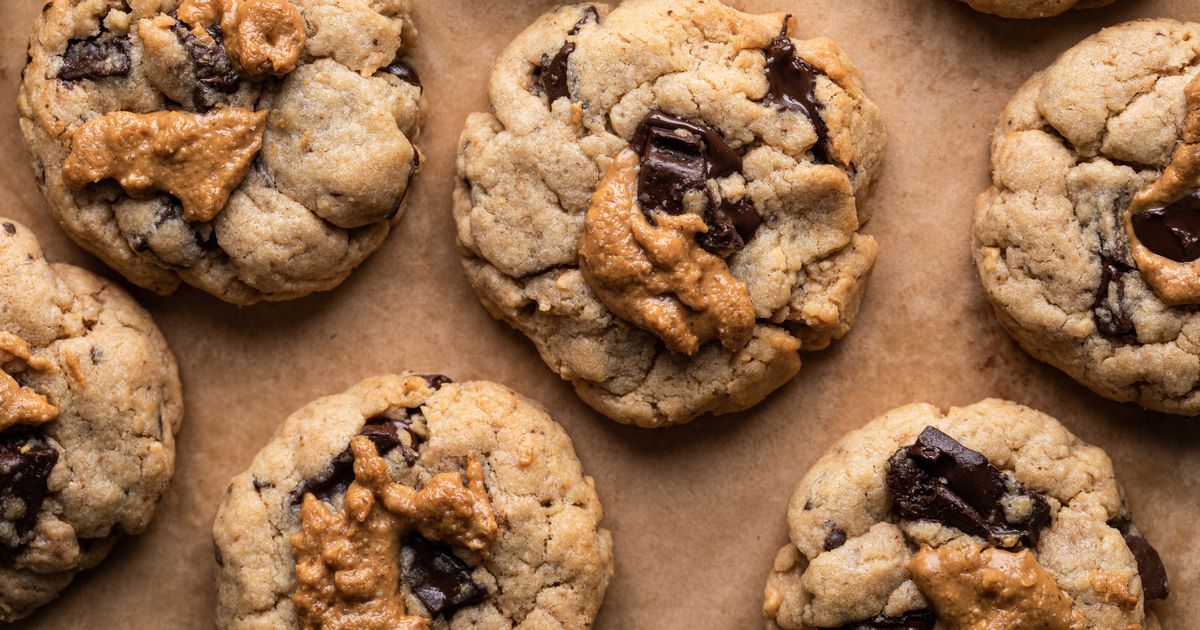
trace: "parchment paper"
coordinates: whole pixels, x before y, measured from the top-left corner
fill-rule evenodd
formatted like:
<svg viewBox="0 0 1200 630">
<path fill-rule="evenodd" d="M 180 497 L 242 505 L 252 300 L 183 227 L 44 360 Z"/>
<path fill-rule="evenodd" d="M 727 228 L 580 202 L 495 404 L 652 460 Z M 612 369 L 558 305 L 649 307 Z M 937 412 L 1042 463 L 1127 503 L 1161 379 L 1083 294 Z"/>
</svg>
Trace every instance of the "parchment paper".
<svg viewBox="0 0 1200 630">
<path fill-rule="evenodd" d="M 432 106 L 421 146 L 429 159 L 401 223 L 381 249 L 339 289 L 293 302 L 237 309 L 189 288 L 168 299 L 133 291 L 155 316 L 180 360 L 187 406 L 174 483 L 146 534 L 122 541 L 99 568 L 83 573 L 61 598 L 20 626 L 46 628 L 212 628 L 216 600 L 210 523 L 230 477 L 243 470 L 280 421 L 299 406 L 377 373 L 410 369 L 503 383 L 543 403 L 570 433 L 587 472 L 594 476 L 615 539 L 617 567 L 597 629 L 715 629 L 760 627 L 762 588 L 774 554 L 786 539 L 785 508 L 796 481 L 837 437 L 893 407 L 917 401 L 960 406 L 988 396 L 1006 397 L 1044 410 L 1112 455 L 1141 528 L 1160 550 L 1171 574 L 1173 593 L 1160 609 L 1166 628 L 1196 628 L 1200 599 L 1200 424 L 1106 401 L 1023 353 L 997 323 L 979 288 L 970 260 L 969 233 L 974 197 L 988 186 L 988 143 L 993 122 L 1016 87 L 1065 49 L 1104 26 L 1151 15 L 1200 20 L 1196 0 L 1121 0 L 1113 7 L 1034 22 L 992 19 L 951 0 L 820 0 L 732 1 L 739 9 L 795 13 L 798 36 L 830 35 L 849 52 L 885 117 L 891 141 L 868 230 L 883 247 L 859 321 L 849 335 L 826 352 L 805 356 L 801 375 L 749 413 L 700 420 L 685 427 L 655 432 L 620 426 L 593 412 L 539 361 L 531 342 L 487 316 L 466 283 L 457 256 L 450 205 L 457 137 L 467 113 L 487 108 L 486 79 L 497 53 L 552 1 L 416 0 L 421 41 L 415 60 Z M 0 212 L 33 227 L 53 260 L 72 262 L 117 277 L 70 242 L 50 219 L 35 184 L 18 134 L 15 98 L 29 33 L 42 0 L 0 0 Z"/>
</svg>

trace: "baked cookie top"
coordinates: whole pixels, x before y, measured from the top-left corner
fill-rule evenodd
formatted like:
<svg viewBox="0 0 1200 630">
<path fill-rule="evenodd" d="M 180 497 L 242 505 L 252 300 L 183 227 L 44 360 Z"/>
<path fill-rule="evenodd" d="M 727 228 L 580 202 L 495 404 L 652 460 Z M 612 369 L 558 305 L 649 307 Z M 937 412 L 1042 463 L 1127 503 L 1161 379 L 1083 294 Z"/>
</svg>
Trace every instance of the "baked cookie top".
<svg viewBox="0 0 1200 630">
<path fill-rule="evenodd" d="M 47 262 L 34 235 L 22 224 L 0 217 L 0 507 L 0 621 L 17 620 L 53 599 L 79 571 L 101 562 L 120 535 L 140 533 L 148 525 L 174 472 L 174 439 L 182 420 L 181 387 L 174 357 L 150 316 L 119 288 L 78 267 Z"/>
<path fill-rule="evenodd" d="M 1006 107 L 994 137 L 992 152 L 993 186 L 978 201 L 974 225 L 974 257 L 984 289 L 1006 329 L 1033 355 L 1056 366 L 1101 395 L 1168 413 L 1197 414 L 1200 408 L 1200 316 L 1199 223 L 1195 218 L 1200 198 L 1200 24 L 1148 19 L 1108 28 L 1082 42 L 1024 85 Z"/>
<path fill-rule="evenodd" d="M 845 334 L 853 322 L 878 248 L 874 239 L 858 232 L 868 218 L 862 202 L 878 173 L 884 142 L 881 120 L 851 62 L 830 39 L 792 39 L 788 15 L 747 15 L 713 0 L 630 0 L 611 10 L 604 4 L 567 5 L 541 17 L 510 44 L 497 61 L 488 86 L 493 112 L 470 115 L 460 143 L 454 211 L 467 277 L 487 309 L 531 338 L 550 367 L 572 382 L 585 402 L 617 421 L 651 427 L 685 422 L 703 413 L 727 413 L 752 406 L 799 371 L 798 349 L 817 350 Z"/>
<path fill-rule="evenodd" d="M 233 479 L 213 526 L 219 568 L 219 628 L 352 628 L 363 630 L 470 628 L 587 628 L 597 613 L 613 570 L 611 536 L 599 526 L 603 513 L 591 478 L 583 475 L 568 435 L 540 407 L 505 388 L 488 382 L 451 383 L 446 377 L 403 375 L 370 378 L 342 394 L 321 398 L 291 415 L 245 471 Z"/>
<path fill-rule="evenodd" d="M 421 82 L 403 57 L 415 42 L 411 0 L 52 0 L 36 23 L 19 97 L 20 123 L 38 181 L 58 222 L 73 239 L 138 285 L 166 295 L 184 281 L 234 304 L 290 299 L 337 286 L 381 243 L 400 216 L 403 198 L 423 158 L 411 142 L 419 131 L 423 105 Z"/>
<path fill-rule="evenodd" d="M 929 404 L 916 404 L 894 410 L 840 439 L 807 473 L 792 495 L 787 517 L 791 542 L 778 553 L 765 590 L 764 612 L 770 628 L 801 629 L 829 628 L 933 630 L 937 628 L 1041 628 L 1065 630 L 1159 628 L 1148 603 L 1168 595 L 1168 578 L 1158 555 L 1133 524 L 1107 454 L 1080 441 L 1050 416 L 1014 403 L 993 399 L 943 413 Z"/>
<path fill-rule="evenodd" d="M 1098 8 L 1112 4 L 1116 0 L 961 0 L 976 10 L 1008 18 L 1039 18 L 1056 16 L 1073 9 Z"/>
</svg>

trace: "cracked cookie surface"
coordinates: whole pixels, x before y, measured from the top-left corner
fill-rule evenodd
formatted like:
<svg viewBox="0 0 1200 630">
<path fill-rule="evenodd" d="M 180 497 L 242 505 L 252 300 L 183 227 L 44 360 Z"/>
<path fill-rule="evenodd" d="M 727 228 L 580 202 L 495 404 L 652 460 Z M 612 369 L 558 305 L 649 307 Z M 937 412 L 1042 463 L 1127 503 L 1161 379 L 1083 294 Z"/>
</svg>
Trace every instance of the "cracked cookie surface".
<svg viewBox="0 0 1200 630">
<path fill-rule="evenodd" d="M 80 268 L 47 262 L 34 235 L 21 224 L 0 217 L 0 417 L 4 426 L 0 439 L 0 620 L 13 621 L 50 601 L 70 583 L 76 573 L 100 563 L 120 536 L 142 532 L 148 525 L 174 471 L 175 437 L 183 418 L 181 387 L 174 357 L 150 316 L 118 287 Z"/>
<path fill-rule="evenodd" d="M 1081 441 L 1050 416 L 1015 403 L 992 399 L 944 413 L 925 403 L 894 409 L 841 439 L 809 470 L 792 495 L 787 515 L 790 543 L 778 552 L 765 589 L 764 611 L 768 628 L 815 630 L 819 628 L 912 629 L 1005 627 L 1070 629 L 1159 628 L 1151 603 L 1168 595 L 1168 581 L 1160 559 L 1134 526 L 1107 454 Z"/>
<path fill-rule="evenodd" d="M 1112 4 L 1117 0 L 960 0 L 979 11 L 1009 18 L 1039 18 L 1056 16 L 1073 9 L 1099 8 Z"/>
<path fill-rule="evenodd" d="M 854 321 L 878 249 L 875 239 L 858 231 L 868 218 L 864 201 L 880 167 L 885 135 L 877 109 L 866 97 L 856 68 L 830 39 L 793 39 L 785 14 L 749 15 L 710 0 L 630 0 L 613 9 L 601 4 L 575 4 L 549 12 L 518 36 L 498 58 L 488 87 L 494 113 L 470 115 L 460 141 L 454 210 L 463 262 L 470 283 L 489 312 L 531 338 L 548 366 L 573 383 L 582 400 L 617 421 L 651 427 L 683 423 L 705 413 L 727 413 L 751 407 L 799 372 L 799 350 L 820 350 L 846 333 Z"/>
<path fill-rule="evenodd" d="M 1182 165 L 1173 162 L 1186 148 L 1190 116 L 1200 103 L 1188 90 L 1200 97 L 1200 24 L 1146 19 L 1109 28 L 1080 43 L 1031 79 L 1016 94 L 1001 117 L 992 146 L 993 186 L 978 201 L 974 222 L 974 258 L 986 295 L 1004 326 L 1030 354 L 1061 369 L 1100 395 L 1160 411 L 1192 415 L 1200 412 L 1200 319 L 1195 304 L 1172 304 L 1160 297 L 1152 283 L 1163 266 L 1183 269 L 1182 264 L 1145 252 L 1129 227 L 1133 202 Z"/>
<path fill-rule="evenodd" d="M 379 626 L 360 621 L 359 628 L 588 628 L 597 612 L 613 570 L 611 535 L 600 527 L 602 510 L 591 478 L 583 474 L 568 435 L 540 407 L 501 386 L 485 382 L 452 383 L 444 377 L 404 375 L 371 377 L 344 393 L 319 399 L 290 416 L 245 471 L 234 479 L 213 525 L 219 568 L 219 628 L 312 628 L 312 560 L 304 563 L 303 612 L 296 600 L 298 567 L 294 550 L 309 549 L 327 527 L 325 514 L 362 512 L 364 487 L 371 487 L 386 511 L 377 510 L 364 522 L 418 516 L 420 536 L 390 537 L 371 548 L 363 534 L 351 539 L 359 547 L 385 550 L 365 558 L 346 553 L 347 547 L 335 540 L 323 558 L 342 570 L 335 582 L 358 610 L 399 610 L 404 616 Z M 387 602 L 348 586 L 366 572 L 378 577 L 367 582 L 393 595 Z M 470 508 L 456 509 L 451 498 L 432 501 L 441 508 L 421 507 L 417 497 L 470 497 Z M 470 526 L 445 528 L 470 515 Z M 451 534 L 434 541 L 440 530 Z"/>
<path fill-rule="evenodd" d="M 416 42 L 411 0 L 52 0 L 37 21 L 19 95 L 20 124 L 36 176 L 55 219 L 74 240 L 136 284 L 166 295 L 185 282 L 235 304 L 285 300 L 336 287 L 379 246 L 402 215 L 404 198 L 423 157 L 412 143 L 419 133 L 424 106 L 419 78 L 403 58 Z M 141 150 L 167 167 L 134 171 L 92 165 L 89 178 L 63 166 L 78 163 L 80 129 L 116 114 L 143 124 L 109 132 L 107 144 L 129 153 L 130 135 L 145 137 Z M 217 144 L 207 151 L 192 137 L 168 152 L 165 131 L 148 124 L 149 116 L 168 113 L 173 117 L 204 122 L 236 114 L 261 117 L 251 142 Z M 188 184 L 208 176 L 206 189 L 221 193 L 201 195 Z M 221 133 L 194 122 L 194 135 Z M 200 213 L 196 198 L 209 201 Z"/>
</svg>

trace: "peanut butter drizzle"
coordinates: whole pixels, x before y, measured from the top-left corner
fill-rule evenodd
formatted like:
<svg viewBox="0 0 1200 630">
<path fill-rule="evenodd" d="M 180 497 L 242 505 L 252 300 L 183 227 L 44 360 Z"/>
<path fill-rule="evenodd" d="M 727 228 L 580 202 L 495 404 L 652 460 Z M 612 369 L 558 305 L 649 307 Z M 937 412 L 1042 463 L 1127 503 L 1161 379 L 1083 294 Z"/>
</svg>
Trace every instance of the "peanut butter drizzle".
<svg viewBox="0 0 1200 630">
<path fill-rule="evenodd" d="M 751 340 L 756 315 L 745 284 L 733 276 L 724 260 L 704 250 L 694 241 L 695 234 L 707 231 L 702 217 L 694 214 L 671 215 L 657 212 L 653 226 L 637 204 L 638 155 L 628 148 L 618 155 L 594 193 L 579 246 L 579 269 L 602 302 L 619 317 L 659 336 L 671 351 L 694 355 L 703 343 L 717 337 L 727 349 L 737 351 Z"/>
<path fill-rule="evenodd" d="M 1176 148 L 1171 161 L 1160 178 L 1137 193 L 1134 197 L 1125 215 L 1124 226 L 1133 257 L 1141 274 L 1159 298 L 1165 303 L 1172 305 L 1200 303 L 1200 260 L 1184 263 L 1178 262 L 1154 253 L 1139 241 L 1134 232 L 1132 218 L 1136 213 L 1165 206 L 1178 200 L 1200 188 L 1200 75 L 1184 88 L 1189 110 L 1182 131 L 1182 143 Z"/>
<path fill-rule="evenodd" d="M 182 203 L 185 221 L 209 221 L 223 209 L 231 193 L 245 177 L 261 145 L 268 113 L 238 108 L 227 108 L 200 115 L 177 111 L 163 111 L 146 114 L 118 111 L 91 119 L 74 132 L 70 153 L 62 166 L 64 183 L 75 189 L 113 177 L 131 195 L 141 197 L 160 191 L 174 195 Z"/>
<path fill-rule="evenodd" d="M 935 550 L 925 545 L 909 562 L 910 577 L 937 613 L 940 625 L 948 630 L 1086 630 L 1088 624 L 1082 614 L 1074 610 L 1072 600 L 1027 549 L 1017 553 L 993 548 L 985 549 L 977 545 L 948 545 Z"/>
<path fill-rule="evenodd" d="M 283 76 L 294 69 L 302 53 L 306 39 L 304 22 L 300 12 L 289 0 L 184 0 L 176 14 L 179 20 L 192 27 L 193 34 L 203 42 L 211 44 L 212 38 L 205 30 L 214 24 L 220 24 L 226 50 L 240 74 L 250 80 L 262 80 L 269 76 Z"/>
<path fill-rule="evenodd" d="M 391 480 L 385 460 L 379 456 L 369 437 L 357 436 L 350 442 L 354 458 L 355 480 L 346 491 L 343 510 L 338 512 L 312 495 L 305 495 L 301 509 L 301 530 L 289 539 L 296 559 L 297 584 L 292 598 L 304 629 L 341 630 L 426 630 L 429 623 L 422 617 L 408 615 L 400 593 L 400 566 L 401 538 L 414 530 L 423 536 L 486 554 L 499 529 L 484 486 L 482 465 L 472 459 L 467 465 L 465 487 L 459 473 L 449 472 L 436 475 L 419 491 Z"/>
<path fill-rule="evenodd" d="M 0 332 L 0 432 L 16 425 L 24 425 L 37 426 L 55 419 L 59 412 L 45 397 L 26 387 L 22 387 L 8 372 L 29 369 L 45 372 L 53 369 L 52 364 L 45 359 L 32 356 L 30 348 L 26 342 L 16 335 L 8 332 Z"/>
</svg>

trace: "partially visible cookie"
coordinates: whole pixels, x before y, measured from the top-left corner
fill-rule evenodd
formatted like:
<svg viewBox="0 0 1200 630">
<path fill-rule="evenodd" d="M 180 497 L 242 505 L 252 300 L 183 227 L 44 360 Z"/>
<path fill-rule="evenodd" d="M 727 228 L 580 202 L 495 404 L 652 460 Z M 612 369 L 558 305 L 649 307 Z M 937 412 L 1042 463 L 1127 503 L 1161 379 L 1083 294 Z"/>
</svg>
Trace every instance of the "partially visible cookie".
<svg viewBox="0 0 1200 630">
<path fill-rule="evenodd" d="M 979 11 L 1010 18 L 1038 18 L 1056 16 L 1073 9 L 1097 8 L 1110 5 L 1117 0 L 961 0 Z"/>
<path fill-rule="evenodd" d="M 1134 526 L 1107 454 L 1082 442 L 1051 417 L 1015 403 L 993 399 L 943 413 L 931 405 L 917 404 L 896 409 L 843 437 L 808 472 L 793 493 L 787 517 L 791 542 L 778 553 L 765 590 L 764 612 L 768 628 L 814 630 L 818 628 L 933 630 L 937 628 L 1040 628 L 1064 630 L 1159 629 L 1149 604 L 1168 595 L 1168 577 L 1158 554 Z"/>
<path fill-rule="evenodd" d="M 488 382 L 451 383 L 447 378 L 406 375 L 369 378 L 342 394 L 321 398 L 291 415 L 243 473 L 234 478 L 213 524 L 219 573 L 218 628 L 352 628 L 364 630 L 471 628 L 588 628 L 596 615 L 613 570 L 610 532 L 601 528 L 602 510 L 591 479 L 583 474 L 568 435 L 540 407 L 505 388 Z"/>
<path fill-rule="evenodd" d="M 100 563 L 119 537 L 146 529 L 173 474 L 176 434 L 183 418 L 181 387 L 174 357 L 150 316 L 118 287 L 80 268 L 47 262 L 34 235 L 22 224 L 0 217 L 0 620 L 13 622 L 50 601 L 70 583 L 76 573 Z"/>
<path fill-rule="evenodd" d="M 848 332 L 856 317 L 878 249 L 875 239 L 860 232 L 870 213 L 863 203 L 879 171 L 885 143 L 880 113 L 865 94 L 857 69 L 832 40 L 793 38 L 790 16 L 745 14 L 713 0 L 629 0 L 613 9 L 601 4 L 577 4 L 550 11 L 519 35 L 499 57 L 489 83 L 493 113 L 470 115 L 460 141 L 454 212 L 467 278 L 489 312 L 531 338 L 549 367 L 571 382 L 585 402 L 619 422 L 655 427 L 683 423 L 705 413 L 729 413 L 753 406 L 799 372 L 799 351 L 822 349 Z"/>
<path fill-rule="evenodd" d="M 1200 411 L 1200 252 L 1200 223 L 1195 219 L 1200 203 L 1200 24 L 1145 19 L 1105 29 L 1074 47 L 1019 89 L 1001 116 L 992 145 L 993 186 L 979 198 L 974 220 L 974 259 L 987 297 L 1005 328 L 1035 357 L 1052 364 L 1103 396 L 1166 412 L 1193 415 Z"/>
<path fill-rule="evenodd" d="M 75 241 L 140 286 L 168 295 L 184 281 L 233 304 L 289 299 L 336 287 L 380 244 L 401 216 L 405 195 L 423 159 L 412 143 L 419 132 L 424 104 L 420 79 L 403 58 L 416 43 L 411 0 L 51 0 L 37 21 L 19 95 L 20 123 L 36 176 L 56 220 Z"/>
</svg>

